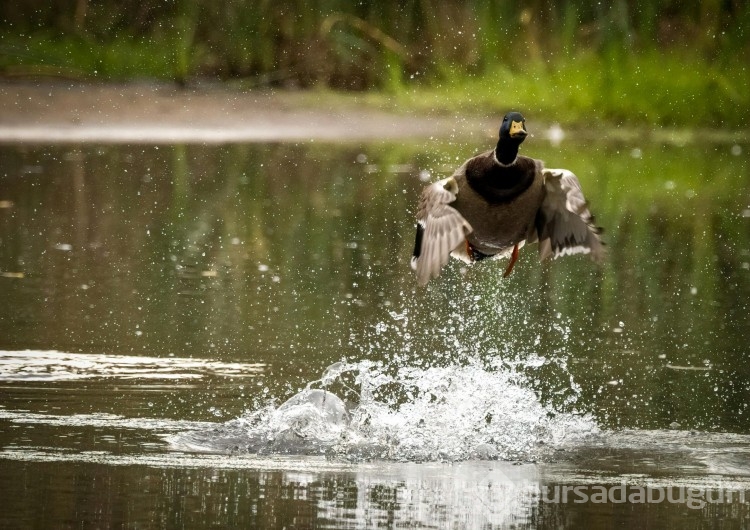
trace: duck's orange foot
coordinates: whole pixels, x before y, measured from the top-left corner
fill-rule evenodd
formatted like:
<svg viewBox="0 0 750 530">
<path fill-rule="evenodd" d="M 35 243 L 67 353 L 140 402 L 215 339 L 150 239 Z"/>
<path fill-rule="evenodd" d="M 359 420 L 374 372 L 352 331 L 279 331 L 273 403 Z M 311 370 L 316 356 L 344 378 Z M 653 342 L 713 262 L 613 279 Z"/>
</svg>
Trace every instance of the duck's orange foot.
<svg viewBox="0 0 750 530">
<path fill-rule="evenodd" d="M 511 273 L 515 264 L 518 259 L 519 251 L 518 245 L 516 244 L 513 249 L 510 259 L 510 261 L 503 275 L 504 278 L 508 277 Z"/>
</svg>

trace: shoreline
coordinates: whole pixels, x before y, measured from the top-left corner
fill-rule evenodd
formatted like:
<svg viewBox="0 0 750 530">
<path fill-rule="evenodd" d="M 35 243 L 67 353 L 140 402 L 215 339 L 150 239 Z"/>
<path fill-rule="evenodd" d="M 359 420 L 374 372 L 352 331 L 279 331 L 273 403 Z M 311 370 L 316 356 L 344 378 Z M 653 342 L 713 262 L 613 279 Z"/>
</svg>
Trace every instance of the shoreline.
<svg viewBox="0 0 750 530">
<path fill-rule="evenodd" d="M 441 137 L 453 134 L 494 133 L 493 120 L 477 118 L 457 120 L 448 116 L 418 116 L 375 109 L 372 105 L 358 104 L 356 95 L 337 100 L 326 94 L 316 99 L 316 93 L 244 91 L 215 86 L 182 89 L 173 85 L 149 83 L 91 84 L 58 81 L 37 83 L 0 81 L 0 143 L 211 143 L 289 141 L 345 141 Z"/>
<path fill-rule="evenodd" d="M 439 109 L 427 115 L 408 108 L 380 108 L 364 94 L 339 94 L 330 92 L 245 90 L 210 83 L 184 88 L 171 84 L 149 82 L 105 83 L 53 80 L 32 81 L 0 79 L 0 144 L 77 144 L 81 143 L 134 144 L 276 142 L 332 141 L 341 142 L 443 138 L 479 136 L 483 139 L 496 137 L 499 116 L 466 115 Z M 566 127 L 562 136 L 560 126 L 532 118 L 529 127 L 540 137 L 553 143 L 565 140 L 633 143 L 646 141 L 681 146 L 702 142 L 743 144 L 750 143 L 750 130 L 731 130 L 696 128 L 625 127 L 617 124 L 596 124 L 592 127 Z"/>
</svg>

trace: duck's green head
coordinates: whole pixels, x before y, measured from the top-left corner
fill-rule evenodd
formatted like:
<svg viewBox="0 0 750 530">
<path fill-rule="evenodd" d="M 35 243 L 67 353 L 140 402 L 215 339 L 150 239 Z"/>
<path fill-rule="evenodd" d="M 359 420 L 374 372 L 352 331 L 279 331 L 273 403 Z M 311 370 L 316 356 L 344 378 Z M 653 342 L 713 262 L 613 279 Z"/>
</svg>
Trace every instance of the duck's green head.
<svg viewBox="0 0 750 530">
<path fill-rule="evenodd" d="M 525 127 L 525 118 L 518 112 L 510 112 L 504 116 L 499 133 L 500 142 L 509 138 L 519 144 L 525 139 L 528 134 Z"/>
</svg>

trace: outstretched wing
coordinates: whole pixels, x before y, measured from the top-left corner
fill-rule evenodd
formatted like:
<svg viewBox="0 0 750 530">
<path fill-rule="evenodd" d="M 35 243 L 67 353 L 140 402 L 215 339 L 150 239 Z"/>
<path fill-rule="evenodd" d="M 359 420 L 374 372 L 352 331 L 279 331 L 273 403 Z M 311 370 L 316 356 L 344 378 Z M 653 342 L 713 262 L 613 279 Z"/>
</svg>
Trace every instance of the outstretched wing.
<svg viewBox="0 0 750 530">
<path fill-rule="evenodd" d="M 589 209 L 578 179 L 572 172 L 562 169 L 543 169 L 545 197 L 537 216 L 536 225 L 538 234 L 540 259 L 543 260 L 551 256 L 555 257 L 579 253 L 590 253 L 593 259 L 599 260 L 603 253 L 603 244 L 600 239 L 601 229 L 594 224 L 594 218 Z"/>
<path fill-rule="evenodd" d="M 471 233 L 473 229 L 460 213 L 450 205 L 456 198 L 458 187 L 456 180 L 452 177 L 443 180 L 426 187 L 421 194 L 417 215 L 417 232 L 413 257 L 411 261 L 411 266 L 416 272 L 418 284 L 423 286 L 427 284 L 430 279 L 439 275 L 441 268 L 449 261 L 450 253 L 464 241 L 467 234 Z"/>
</svg>

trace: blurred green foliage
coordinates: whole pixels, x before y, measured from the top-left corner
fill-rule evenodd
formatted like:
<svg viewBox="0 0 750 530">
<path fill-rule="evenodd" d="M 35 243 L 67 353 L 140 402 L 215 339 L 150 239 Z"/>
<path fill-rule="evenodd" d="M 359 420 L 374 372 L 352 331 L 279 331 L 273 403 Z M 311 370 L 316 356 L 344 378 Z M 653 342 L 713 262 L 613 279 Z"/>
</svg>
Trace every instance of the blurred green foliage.
<svg viewBox="0 0 750 530">
<path fill-rule="evenodd" d="M 352 90 L 376 89 L 418 103 L 424 99 L 422 91 L 429 88 L 427 101 L 450 108 L 483 105 L 490 112 L 513 105 L 554 112 L 565 122 L 593 116 L 609 121 L 643 122 L 670 125 L 695 125 L 707 119 L 734 127 L 747 126 L 750 44 L 747 34 L 750 23 L 750 2 L 743 0 L 612 2 L 595 3 L 575 0 L 557 2 L 482 0 L 462 2 L 456 0 L 360 1 L 331 0 L 272 2 L 265 0 L 220 0 L 212 3 L 187 0 L 76 0 L 30 0 L 5 2 L 0 7 L 0 70 L 7 76 L 48 75 L 119 80 L 137 78 L 169 79 L 184 84 L 196 78 L 241 79 L 244 87 L 321 87 Z M 412 89 L 420 90 L 419 97 L 408 98 Z"/>
</svg>

